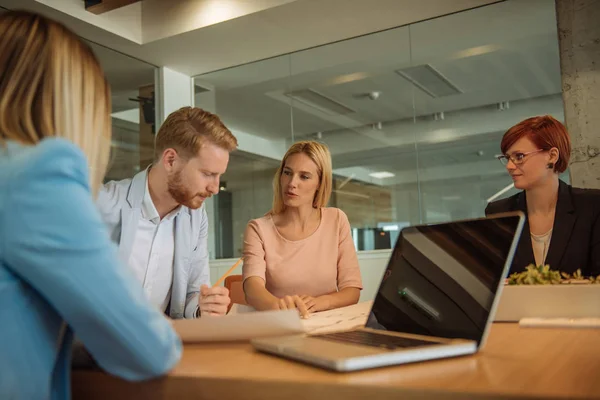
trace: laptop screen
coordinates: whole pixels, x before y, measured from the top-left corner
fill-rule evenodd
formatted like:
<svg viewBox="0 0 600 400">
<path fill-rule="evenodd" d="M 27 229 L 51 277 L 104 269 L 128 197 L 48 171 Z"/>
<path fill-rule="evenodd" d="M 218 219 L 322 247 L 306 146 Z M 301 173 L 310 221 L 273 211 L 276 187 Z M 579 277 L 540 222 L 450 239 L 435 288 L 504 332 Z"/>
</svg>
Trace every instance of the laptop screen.
<svg viewBox="0 0 600 400">
<path fill-rule="evenodd" d="M 506 216 L 403 228 L 397 241 L 377 294 L 366 327 L 447 338 L 459 338 L 475 340 L 480 345 L 498 288 L 508 272 L 521 229 L 519 215 Z"/>
</svg>

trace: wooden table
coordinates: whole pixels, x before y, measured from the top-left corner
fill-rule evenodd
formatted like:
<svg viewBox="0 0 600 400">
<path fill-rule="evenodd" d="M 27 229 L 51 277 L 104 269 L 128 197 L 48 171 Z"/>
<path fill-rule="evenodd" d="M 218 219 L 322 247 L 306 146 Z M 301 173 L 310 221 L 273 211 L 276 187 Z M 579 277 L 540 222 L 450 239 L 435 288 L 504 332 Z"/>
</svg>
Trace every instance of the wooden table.
<svg viewBox="0 0 600 400">
<path fill-rule="evenodd" d="M 516 323 L 497 323 L 493 326 L 486 347 L 477 355 L 350 373 L 335 373 L 256 352 L 246 343 L 223 343 L 199 345 L 186 345 L 181 363 L 165 378 L 148 382 L 133 384 L 108 376 L 101 372 L 77 371 L 73 373 L 73 395 L 75 399 L 211 399 L 220 400 L 236 398 L 245 399 L 366 399 L 370 400 L 444 398 L 450 399 L 551 398 L 577 399 L 582 398 L 600 398 L 600 329 L 570 329 L 520 328 Z"/>
</svg>

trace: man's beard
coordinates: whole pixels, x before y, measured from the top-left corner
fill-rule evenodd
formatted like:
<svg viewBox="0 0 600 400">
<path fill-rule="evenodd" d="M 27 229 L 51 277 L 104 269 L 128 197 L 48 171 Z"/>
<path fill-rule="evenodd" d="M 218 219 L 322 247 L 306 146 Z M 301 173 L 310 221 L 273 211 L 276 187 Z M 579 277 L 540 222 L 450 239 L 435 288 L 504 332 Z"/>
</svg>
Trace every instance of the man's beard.
<svg viewBox="0 0 600 400">
<path fill-rule="evenodd" d="M 199 196 L 206 198 L 212 197 L 210 193 L 196 193 L 194 194 L 189 191 L 182 182 L 181 175 L 181 171 L 175 171 L 172 176 L 168 178 L 168 191 L 171 196 L 177 203 L 192 209 L 197 209 L 201 207 L 204 201 Z"/>
</svg>

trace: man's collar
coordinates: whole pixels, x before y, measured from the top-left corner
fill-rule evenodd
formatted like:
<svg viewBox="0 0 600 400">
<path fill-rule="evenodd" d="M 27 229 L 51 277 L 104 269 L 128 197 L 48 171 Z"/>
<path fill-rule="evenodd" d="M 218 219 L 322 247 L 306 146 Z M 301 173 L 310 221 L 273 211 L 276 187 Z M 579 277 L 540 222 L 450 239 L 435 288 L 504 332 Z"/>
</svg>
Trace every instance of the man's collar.
<svg viewBox="0 0 600 400">
<path fill-rule="evenodd" d="M 141 206 L 142 217 L 145 219 L 150 220 L 155 223 L 160 223 L 160 216 L 154 204 L 150 194 L 148 180 L 148 174 L 146 174 L 146 181 L 144 194 Z"/>
</svg>

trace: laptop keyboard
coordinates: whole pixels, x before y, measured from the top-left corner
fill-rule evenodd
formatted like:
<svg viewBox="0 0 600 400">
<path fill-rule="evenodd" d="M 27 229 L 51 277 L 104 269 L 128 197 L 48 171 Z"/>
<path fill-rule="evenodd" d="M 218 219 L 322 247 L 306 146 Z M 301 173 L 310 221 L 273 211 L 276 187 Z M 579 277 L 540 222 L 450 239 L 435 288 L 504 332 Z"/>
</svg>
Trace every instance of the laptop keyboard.
<svg viewBox="0 0 600 400">
<path fill-rule="evenodd" d="M 313 336 L 321 339 L 339 342 L 343 342 L 364 345 L 392 350 L 400 348 L 407 348 L 428 345 L 435 345 L 440 343 L 395 336 L 373 333 L 375 332 L 356 330 L 358 331 L 352 331 L 315 335 Z"/>
</svg>

